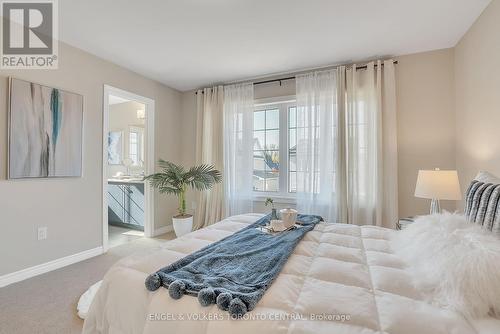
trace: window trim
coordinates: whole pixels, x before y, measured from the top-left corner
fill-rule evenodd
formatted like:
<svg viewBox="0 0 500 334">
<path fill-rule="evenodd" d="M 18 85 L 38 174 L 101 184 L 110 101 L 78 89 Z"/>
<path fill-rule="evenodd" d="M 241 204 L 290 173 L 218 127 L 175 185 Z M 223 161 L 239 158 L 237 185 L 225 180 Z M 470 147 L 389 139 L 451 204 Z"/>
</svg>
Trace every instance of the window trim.
<svg viewBox="0 0 500 334">
<path fill-rule="evenodd" d="M 288 161 L 289 133 L 288 122 L 289 124 L 288 113 L 289 107 L 296 106 L 296 98 L 293 94 L 288 96 L 284 96 L 258 99 L 254 100 L 254 112 L 264 107 L 265 108 L 269 107 L 269 109 L 276 105 L 279 105 L 279 148 L 280 162 L 279 185 L 279 192 L 259 191 L 252 190 L 254 201 L 264 201 L 268 197 L 275 199 L 277 203 L 293 204 L 296 200 L 296 193 L 289 192 L 288 172 Z"/>
<path fill-rule="evenodd" d="M 134 162 L 133 166 L 141 166 L 140 160 L 144 162 L 144 143 L 143 145 L 144 137 L 144 128 L 140 126 L 132 125 L 130 125 L 128 131 L 128 158 L 130 158 L 130 149 L 131 145 L 130 140 L 131 133 L 136 133 L 137 135 L 137 144 L 136 142 L 137 150 L 137 158 L 138 162 L 136 165 Z"/>
</svg>

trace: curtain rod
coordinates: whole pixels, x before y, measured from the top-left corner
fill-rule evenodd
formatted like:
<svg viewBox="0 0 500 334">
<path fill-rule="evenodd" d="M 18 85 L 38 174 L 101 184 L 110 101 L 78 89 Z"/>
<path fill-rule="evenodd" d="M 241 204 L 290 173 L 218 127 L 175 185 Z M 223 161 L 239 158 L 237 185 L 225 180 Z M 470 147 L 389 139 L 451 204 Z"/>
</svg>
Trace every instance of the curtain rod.
<svg viewBox="0 0 500 334">
<path fill-rule="evenodd" d="M 289 80 L 293 80 L 297 77 L 295 76 L 292 76 L 283 78 L 267 80 L 255 82 L 254 81 L 253 85 L 265 84 L 275 82 L 279 82 Z M 364 65 L 360 66 L 356 66 L 356 70 L 358 70 L 367 69 L 367 65 Z M 394 64 L 398 64 L 398 61 L 393 61 Z M 377 63 L 373 66 L 377 67 Z M 382 65 L 383 67 L 383 62 Z"/>
<path fill-rule="evenodd" d="M 277 79 L 273 79 L 255 82 L 253 83 L 254 87 L 256 85 L 271 83 L 276 82 L 280 82 L 280 86 L 282 81 L 293 80 L 297 77 L 295 76 L 289 76 L 291 77 L 286 77 Z M 356 66 L 356 70 L 358 70 L 367 69 L 367 65 L 364 65 L 360 66 Z M 393 64 L 397 65 L 398 63 L 398 61 L 393 61 Z M 373 66 L 377 67 L 377 63 Z M 198 94 L 198 92 L 195 92 L 195 94 Z M 383 66 L 384 64 L 382 63 L 381 65 Z M 203 90 L 202 93 L 204 93 Z"/>
</svg>

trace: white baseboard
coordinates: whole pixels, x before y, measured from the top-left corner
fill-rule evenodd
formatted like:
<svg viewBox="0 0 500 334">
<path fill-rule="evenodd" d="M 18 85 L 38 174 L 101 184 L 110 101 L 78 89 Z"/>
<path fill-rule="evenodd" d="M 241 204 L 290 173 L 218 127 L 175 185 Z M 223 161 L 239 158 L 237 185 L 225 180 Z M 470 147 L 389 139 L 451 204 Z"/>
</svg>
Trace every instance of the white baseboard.
<svg viewBox="0 0 500 334">
<path fill-rule="evenodd" d="M 156 236 L 171 232 L 173 231 L 173 225 L 165 225 L 167 226 L 163 226 L 156 229 L 155 230 L 153 234 L 153 237 L 157 237 Z"/>
<path fill-rule="evenodd" d="M 75 263 L 97 256 L 103 254 L 103 246 L 98 247 L 51 261 L 38 265 L 0 276 L 0 288 L 29 278 L 49 272 Z"/>
</svg>

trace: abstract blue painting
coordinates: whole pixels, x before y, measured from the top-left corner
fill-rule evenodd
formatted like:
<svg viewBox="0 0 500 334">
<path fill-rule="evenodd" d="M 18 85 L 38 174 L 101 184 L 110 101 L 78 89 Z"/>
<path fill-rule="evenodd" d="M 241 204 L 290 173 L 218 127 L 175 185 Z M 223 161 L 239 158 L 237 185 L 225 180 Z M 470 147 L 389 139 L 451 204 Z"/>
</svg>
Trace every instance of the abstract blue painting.
<svg viewBox="0 0 500 334">
<path fill-rule="evenodd" d="M 110 131 L 108 134 L 108 165 L 117 165 L 122 164 L 123 150 L 123 140 L 122 142 L 123 132 L 121 131 Z"/>
<path fill-rule="evenodd" d="M 10 84 L 9 145 L 9 179 L 26 178 L 71 177 L 80 177 L 82 172 L 82 144 L 83 122 L 83 96 L 62 90 L 18 79 L 11 78 Z"/>
</svg>

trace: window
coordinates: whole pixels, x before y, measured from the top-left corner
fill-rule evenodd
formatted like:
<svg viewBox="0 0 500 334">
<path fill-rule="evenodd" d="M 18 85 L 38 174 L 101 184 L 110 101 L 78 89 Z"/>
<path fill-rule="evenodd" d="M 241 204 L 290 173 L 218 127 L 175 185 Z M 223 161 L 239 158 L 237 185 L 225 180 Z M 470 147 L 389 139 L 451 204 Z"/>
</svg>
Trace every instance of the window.
<svg viewBox="0 0 500 334">
<path fill-rule="evenodd" d="M 253 161 L 253 189 L 256 194 L 265 196 L 267 194 L 274 196 L 291 197 L 296 190 L 296 114 L 295 101 L 289 100 L 285 101 L 260 103 L 255 104 L 254 118 Z"/>
<path fill-rule="evenodd" d="M 132 127 L 132 125 L 129 129 L 129 157 L 132 161 L 132 165 L 137 166 L 142 166 L 144 162 L 143 138 L 144 129 L 139 127 Z"/>
</svg>

